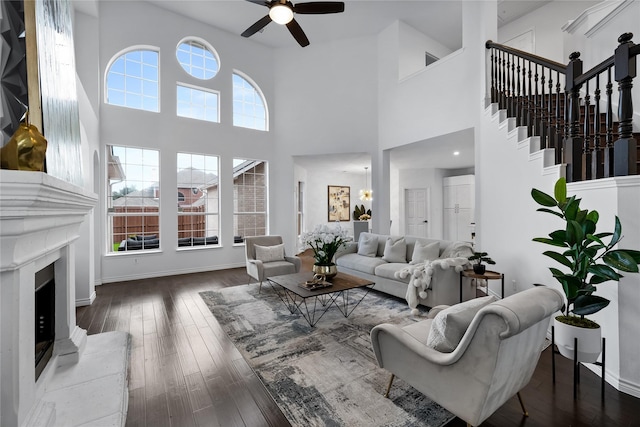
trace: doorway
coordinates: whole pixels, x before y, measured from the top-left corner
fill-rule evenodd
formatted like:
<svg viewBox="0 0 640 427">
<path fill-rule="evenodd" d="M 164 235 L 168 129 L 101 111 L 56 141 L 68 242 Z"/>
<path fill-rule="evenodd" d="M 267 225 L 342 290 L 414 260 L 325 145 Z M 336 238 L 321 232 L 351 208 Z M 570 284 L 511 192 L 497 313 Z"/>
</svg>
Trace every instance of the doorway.
<svg viewBox="0 0 640 427">
<path fill-rule="evenodd" d="M 405 220 L 406 230 L 405 234 L 418 237 L 429 238 L 431 234 L 429 213 L 430 199 L 430 188 L 412 188 L 410 189 L 405 189 Z"/>
</svg>

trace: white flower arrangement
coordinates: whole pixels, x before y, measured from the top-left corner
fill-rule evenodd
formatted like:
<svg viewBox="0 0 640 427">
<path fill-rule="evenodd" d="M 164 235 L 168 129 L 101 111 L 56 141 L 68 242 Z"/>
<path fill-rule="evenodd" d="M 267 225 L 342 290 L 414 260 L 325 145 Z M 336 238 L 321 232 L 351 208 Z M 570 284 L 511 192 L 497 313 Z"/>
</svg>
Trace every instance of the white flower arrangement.
<svg viewBox="0 0 640 427">
<path fill-rule="evenodd" d="M 348 236 L 347 231 L 338 224 L 334 226 L 322 225 L 317 225 L 313 231 L 304 233 L 302 237 L 302 241 L 306 247 L 310 247 L 313 251 L 316 265 L 331 265 L 333 262 L 333 258 L 338 249 L 348 241 Z"/>
</svg>

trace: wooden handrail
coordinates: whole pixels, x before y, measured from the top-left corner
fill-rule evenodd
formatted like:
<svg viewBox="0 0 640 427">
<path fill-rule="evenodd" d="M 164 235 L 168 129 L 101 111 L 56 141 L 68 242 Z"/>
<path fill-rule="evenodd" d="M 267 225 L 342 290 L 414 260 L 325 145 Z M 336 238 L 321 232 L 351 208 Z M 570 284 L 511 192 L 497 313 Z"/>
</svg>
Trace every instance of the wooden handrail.
<svg viewBox="0 0 640 427">
<path fill-rule="evenodd" d="M 565 73 L 566 65 L 561 63 L 550 60 L 536 55 L 504 45 L 496 43 L 490 40 L 485 43 L 486 49 L 494 48 L 520 57 L 525 59 L 536 63 L 545 67 L 561 73 Z"/>
</svg>

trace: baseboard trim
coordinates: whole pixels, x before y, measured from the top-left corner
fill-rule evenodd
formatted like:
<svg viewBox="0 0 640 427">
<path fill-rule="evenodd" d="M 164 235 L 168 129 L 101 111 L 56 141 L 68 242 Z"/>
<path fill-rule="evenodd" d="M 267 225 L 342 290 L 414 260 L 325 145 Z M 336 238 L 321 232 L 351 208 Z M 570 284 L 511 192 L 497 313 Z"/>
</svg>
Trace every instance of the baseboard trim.
<svg viewBox="0 0 640 427">
<path fill-rule="evenodd" d="M 203 272 L 220 270 L 244 267 L 246 263 L 242 262 L 243 263 L 238 263 L 218 265 L 214 267 L 203 267 L 165 271 L 158 271 L 149 273 L 107 277 L 103 277 L 101 282 L 102 284 L 109 283 L 121 282 L 144 279 L 178 275 L 185 274 L 199 273 Z"/>
<path fill-rule="evenodd" d="M 91 305 L 95 300 L 96 298 L 96 294 L 95 290 L 94 290 L 89 298 L 77 299 L 76 302 L 76 307 L 87 306 Z"/>
</svg>

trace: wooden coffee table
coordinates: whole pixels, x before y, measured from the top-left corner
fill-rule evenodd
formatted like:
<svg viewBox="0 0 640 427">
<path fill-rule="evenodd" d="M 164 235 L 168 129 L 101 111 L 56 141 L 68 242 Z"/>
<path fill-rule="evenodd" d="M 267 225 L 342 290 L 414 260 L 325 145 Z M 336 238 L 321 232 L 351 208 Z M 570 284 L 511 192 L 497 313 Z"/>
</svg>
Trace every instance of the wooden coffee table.
<svg viewBox="0 0 640 427">
<path fill-rule="evenodd" d="M 313 290 L 307 290 L 299 285 L 313 278 L 313 273 L 309 272 L 298 273 L 269 277 L 268 281 L 277 294 L 292 314 L 298 311 L 312 327 L 319 321 L 332 305 L 336 306 L 346 318 L 350 315 L 376 284 L 372 281 L 339 272 L 331 281 L 331 286 Z M 361 296 L 351 296 L 350 289 L 365 288 L 366 292 Z"/>
</svg>

